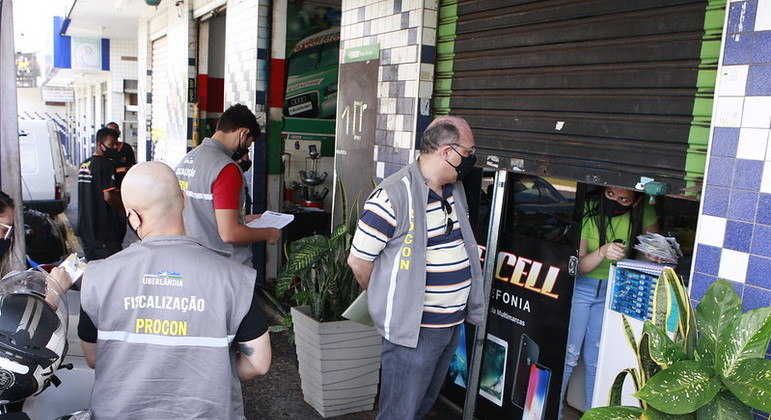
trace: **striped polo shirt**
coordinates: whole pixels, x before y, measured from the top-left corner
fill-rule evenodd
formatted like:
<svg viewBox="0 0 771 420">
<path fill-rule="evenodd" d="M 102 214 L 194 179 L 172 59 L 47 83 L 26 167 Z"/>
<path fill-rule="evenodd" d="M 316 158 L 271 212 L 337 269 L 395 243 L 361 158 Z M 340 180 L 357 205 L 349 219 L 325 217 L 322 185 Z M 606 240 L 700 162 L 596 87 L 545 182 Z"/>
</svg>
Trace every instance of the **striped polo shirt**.
<svg viewBox="0 0 771 420">
<path fill-rule="evenodd" d="M 426 264 L 426 286 L 421 327 L 439 328 L 461 324 L 465 319 L 465 310 L 471 284 L 471 269 L 457 217 L 452 184 L 443 187 L 442 197 L 430 189 L 426 209 L 427 247 L 425 252 Z M 396 221 L 393 209 L 385 191 L 379 190 L 372 195 L 365 204 L 352 244 L 351 253 L 358 258 L 373 262 L 394 234 Z M 452 231 L 446 233 L 448 220 L 452 220 Z"/>
</svg>

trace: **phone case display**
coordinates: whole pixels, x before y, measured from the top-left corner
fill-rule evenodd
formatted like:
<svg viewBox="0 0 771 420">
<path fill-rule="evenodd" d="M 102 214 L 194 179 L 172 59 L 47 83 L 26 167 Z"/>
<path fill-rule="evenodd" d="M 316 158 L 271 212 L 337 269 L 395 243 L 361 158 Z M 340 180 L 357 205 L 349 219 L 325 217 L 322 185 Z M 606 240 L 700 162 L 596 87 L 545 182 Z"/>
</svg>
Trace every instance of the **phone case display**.
<svg viewBox="0 0 771 420">
<path fill-rule="evenodd" d="M 609 277 L 610 282 L 606 297 L 606 309 L 604 314 L 596 374 L 594 393 L 591 397 L 593 407 L 607 406 L 610 390 L 618 373 L 625 369 L 637 366 L 636 356 L 625 340 L 622 317 L 626 316 L 633 333 L 639 337 L 645 320 L 651 320 L 653 297 L 658 277 L 665 266 L 645 261 L 623 260 L 611 266 Z M 624 383 L 622 395 L 622 405 L 639 405 L 638 401 L 631 395 L 635 392 L 630 379 Z M 677 323 L 679 314 L 676 307 L 676 303 L 673 298 L 667 321 L 668 331 L 672 332 Z"/>
<path fill-rule="evenodd" d="M 612 310 L 641 321 L 650 320 L 652 316 L 653 296 L 658 276 L 633 269 L 623 268 L 619 266 L 616 270 L 616 280 L 613 285 L 613 299 L 610 306 Z"/>
</svg>

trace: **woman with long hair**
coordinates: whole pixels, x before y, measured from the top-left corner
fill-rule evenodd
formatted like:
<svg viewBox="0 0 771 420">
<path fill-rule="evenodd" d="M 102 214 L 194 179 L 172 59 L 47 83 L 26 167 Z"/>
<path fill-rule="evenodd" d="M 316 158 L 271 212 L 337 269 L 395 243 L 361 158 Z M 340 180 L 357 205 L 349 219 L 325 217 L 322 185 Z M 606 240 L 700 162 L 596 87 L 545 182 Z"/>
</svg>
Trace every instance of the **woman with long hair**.
<svg viewBox="0 0 771 420">
<path fill-rule="evenodd" d="M 590 409 L 595 379 L 609 271 L 611 263 L 626 258 L 634 258 L 633 244 L 640 233 L 658 233 L 659 227 L 655 210 L 647 201 L 644 194 L 636 191 L 613 187 L 605 187 L 592 197 L 588 197 L 584 211 L 579 252 L 579 270 L 580 274 L 575 283 L 572 304 L 563 390 L 567 387 L 567 382 L 582 352 L 586 368 L 586 378 L 585 385 L 586 397 L 585 408 Z"/>
</svg>

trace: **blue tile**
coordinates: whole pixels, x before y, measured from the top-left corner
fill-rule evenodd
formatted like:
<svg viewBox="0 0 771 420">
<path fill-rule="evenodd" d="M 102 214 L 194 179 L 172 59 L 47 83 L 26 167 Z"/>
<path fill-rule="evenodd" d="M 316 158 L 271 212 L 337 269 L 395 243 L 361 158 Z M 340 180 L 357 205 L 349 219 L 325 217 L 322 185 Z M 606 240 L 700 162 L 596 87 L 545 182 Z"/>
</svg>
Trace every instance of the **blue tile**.
<svg viewBox="0 0 771 420">
<path fill-rule="evenodd" d="M 718 274 L 722 250 L 721 248 L 700 244 L 698 246 L 696 260 L 694 270 L 698 272 L 715 276 Z"/>
<path fill-rule="evenodd" d="M 745 312 L 750 310 L 768 306 L 771 305 L 771 290 L 758 288 L 750 285 L 744 285 L 744 294 L 742 300 L 742 305 Z"/>
<path fill-rule="evenodd" d="M 754 191 L 759 191 L 762 177 L 764 161 L 741 159 L 737 159 L 735 165 L 735 169 L 733 177 L 733 187 L 736 188 Z"/>
<path fill-rule="evenodd" d="M 755 225 L 754 227 L 753 238 L 751 248 L 751 253 L 762 256 L 771 257 L 771 226 Z"/>
<path fill-rule="evenodd" d="M 754 222 L 759 193 L 747 191 L 737 190 L 732 190 L 730 196 L 727 218 L 749 222 Z"/>
<path fill-rule="evenodd" d="M 755 65 L 750 65 L 747 78 L 746 91 L 746 96 L 766 96 L 771 95 L 771 64 L 759 64 Z"/>
<path fill-rule="evenodd" d="M 707 186 L 706 188 L 703 202 L 702 213 L 708 215 L 720 217 L 725 217 L 727 212 L 730 190 L 726 188 Z"/>
<path fill-rule="evenodd" d="M 753 229 L 753 225 L 754 224 L 729 220 L 727 223 L 723 247 L 734 250 L 744 252 L 749 252 Z"/>
<path fill-rule="evenodd" d="M 753 51 L 753 43 L 754 33 L 743 33 L 745 34 L 731 35 L 726 35 L 725 40 L 724 58 L 723 65 L 744 64 L 749 64 L 751 55 Z"/>
<path fill-rule="evenodd" d="M 717 157 L 712 157 L 710 160 L 707 176 L 707 185 L 727 187 L 731 186 L 733 177 L 734 167 L 736 159 Z"/>
<path fill-rule="evenodd" d="M 698 301 L 702 299 L 708 288 L 711 284 L 717 280 L 717 277 L 708 275 L 701 273 L 694 273 L 693 275 L 690 293 L 691 298 Z"/>
<path fill-rule="evenodd" d="M 754 255 L 750 255 L 749 262 L 748 271 L 746 279 L 746 283 L 768 289 L 771 289 L 771 259 Z"/>
<path fill-rule="evenodd" d="M 756 218 L 756 223 L 771 225 L 771 194 L 760 193 L 757 213 Z"/>
<path fill-rule="evenodd" d="M 747 1 L 745 2 L 740 2 L 732 3 L 729 9 L 729 13 L 727 29 L 727 33 L 731 34 L 743 32 L 752 32 L 754 28 L 757 6 L 757 1 Z"/>
<path fill-rule="evenodd" d="M 754 63 L 759 64 L 771 62 L 771 31 L 760 31 L 752 34 L 752 44 L 749 56 L 749 63 Z M 737 50 L 737 56 L 741 56 L 740 52 Z M 740 41 L 741 44 L 747 41 Z"/>
<path fill-rule="evenodd" d="M 740 130 L 739 128 L 716 127 L 714 129 L 711 148 L 711 156 L 735 157 L 736 154 Z"/>
<path fill-rule="evenodd" d="M 426 63 L 431 64 L 435 63 L 436 59 L 436 46 L 423 44 L 421 47 L 421 63 Z"/>
</svg>

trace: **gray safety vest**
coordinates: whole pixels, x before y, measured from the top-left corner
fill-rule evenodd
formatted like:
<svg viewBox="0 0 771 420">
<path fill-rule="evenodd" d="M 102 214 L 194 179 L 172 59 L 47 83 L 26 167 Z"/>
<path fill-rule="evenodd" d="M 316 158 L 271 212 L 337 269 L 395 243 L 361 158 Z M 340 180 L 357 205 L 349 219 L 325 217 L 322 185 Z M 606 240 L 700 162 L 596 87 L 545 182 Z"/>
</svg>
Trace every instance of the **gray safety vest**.
<svg viewBox="0 0 771 420">
<path fill-rule="evenodd" d="M 190 151 L 182 160 L 175 170 L 181 187 L 188 199 L 183 213 L 185 228 L 187 235 L 194 237 L 207 247 L 228 255 L 233 259 L 251 267 L 252 252 L 250 246 L 238 245 L 224 242 L 220 237 L 215 216 L 212 189 L 212 185 L 221 171 L 227 164 L 235 164 L 231 157 L 233 153 L 221 143 L 210 138 L 205 138 L 202 144 Z M 243 211 L 245 204 L 245 194 L 242 187 L 239 196 L 239 209 Z M 239 210 L 239 220 L 243 224 L 243 214 Z"/>
<path fill-rule="evenodd" d="M 90 262 L 84 274 L 81 293 L 81 305 L 98 330 L 96 369 L 96 380 L 92 391 L 90 407 L 97 419 L 136 419 L 171 418 L 242 419 L 244 415 L 241 388 L 235 369 L 236 353 L 231 343 L 251 304 L 255 283 L 255 271 L 211 251 L 191 237 L 149 237 L 106 259 Z"/>
<path fill-rule="evenodd" d="M 376 188 L 386 190 L 396 217 L 396 226 L 393 236 L 375 260 L 368 288 L 368 307 L 375 326 L 385 339 L 395 344 L 413 348 L 417 346 L 424 303 L 426 271 L 425 251 L 427 246 L 426 211 L 429 189 L 416 161 L 387 178 Z M 477 326 L 486 315 L 483 291 L 483 280 L 478 247 L 469 221 L 465 191 L 461 182 L 455 182 L 454 187 L 455 207 L 471 270 L 471 286 L 466 308 L 466 321 Z"/>
</svg>

